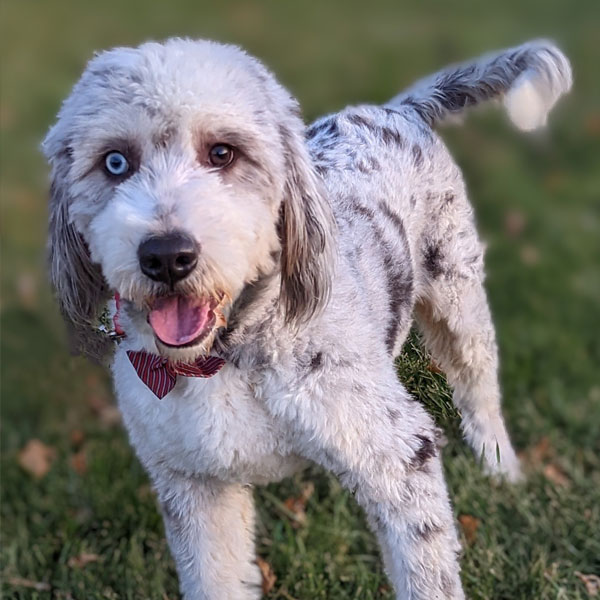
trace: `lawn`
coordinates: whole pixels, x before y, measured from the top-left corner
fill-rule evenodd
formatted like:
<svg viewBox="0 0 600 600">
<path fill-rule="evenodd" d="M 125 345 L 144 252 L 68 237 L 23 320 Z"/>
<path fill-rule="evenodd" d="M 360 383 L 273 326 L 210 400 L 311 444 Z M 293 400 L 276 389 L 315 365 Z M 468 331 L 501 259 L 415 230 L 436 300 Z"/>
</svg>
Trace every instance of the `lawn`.
<svg viewBox="0 0 600 600">
<path fill-rule="evenodd" d="M 45 279 L 44 253 L 47 171 L 37 147 L 66 93 L 95 49 L 181 34 L 237 42 L 265 61 L 300 99 L 307 120 L 350 103 L 384 101 L 409 82 L 447 63 L 538 36 L 555 38 L 574 62 L 575 90 L 557 109 L 545 131 L 528 137 L 512 130 L 498 111 L 476 113 L 462 125 L 442 132 L 464 172 L 487 245 L 488 292 L 498 330 L 507 422 L 529 473 L 526 483 L 513 487 L 488 481 L 458 434 L 458 416 L 449 403 L 449 391 L 413 335 L 398 362 L 399 375 L 446 429 L 445 467 L 463 542 L 463 581 L 470 599 L 582 599 L 593 596 L 594 575 L 600 575 L 600 94 L 598 38 L 600 34 L 600 4 L 597 0 L 459 1 L 290 2 L 284 1 L 209 3 L 196 0 L 105 2 L 3 0 L 0 6 L 1 87 L 2 301 L 1 573 L 3 598 L 145 598 L 162 600 L 178 598 L 177 583 L 150 484 L 126 441 L 105 371 L 67 353 L 64 331 Z M 266 569 L 272 569 L 267 597 L 291 600 L 392 598 L 375 545 L 358 506 L 333 478 L 315 468 L 292 480 L 256 490 L 259 512 L 257 544 Z"/>
</svg>

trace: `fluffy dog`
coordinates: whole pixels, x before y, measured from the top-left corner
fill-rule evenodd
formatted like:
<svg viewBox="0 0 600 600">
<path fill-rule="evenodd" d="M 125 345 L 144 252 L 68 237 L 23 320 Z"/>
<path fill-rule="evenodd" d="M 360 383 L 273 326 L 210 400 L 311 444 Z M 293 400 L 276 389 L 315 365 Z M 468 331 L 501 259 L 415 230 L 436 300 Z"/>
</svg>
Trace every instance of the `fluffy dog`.
<svg viewBox="0 0 600 600">
<path fill-rule="evenodd" d="M 520 469 L 501 416 L 495 336 L 483 286 L 483 253 L 460 171 L 432 127 L 443 118 L 485 100 L 503 97 L 511 119 L 525 131 L 543 124 L 551 107 L 572 82 L 568 60 L 550 42 L 533 42 L 438 72 L 382 106 L 357 106 L 323 118 L 305 129 L 297 103 L 264 66 L 236 47 L 205 41 L 176 40 L 108 51 L 95 56 L 65 102 L 42 147 L 52 166 L 49 247 L 52 279 L 64 315 L 81 349 L 91 354 L 99 351 L 94 325 L 102 308 L 116 293 L 120 297 L 119 330 L 127 333 L 111 359 L 115 389 L 131 442 L 155 485 L 185 598 L 236 599 L 260 597 L 260 578 L 254 557 L 252 484 L 282 479 L 312 460 L 335 474 L 361 504 L 380 543 L 387 572 L 399 599 L 462 598 L 457 538 L 431 417 L 398 381 L 393 364 L 415 317 L 429 350 L 452 384 L 466 439 L 491 473 L 517 480 Z"/>
</svg>

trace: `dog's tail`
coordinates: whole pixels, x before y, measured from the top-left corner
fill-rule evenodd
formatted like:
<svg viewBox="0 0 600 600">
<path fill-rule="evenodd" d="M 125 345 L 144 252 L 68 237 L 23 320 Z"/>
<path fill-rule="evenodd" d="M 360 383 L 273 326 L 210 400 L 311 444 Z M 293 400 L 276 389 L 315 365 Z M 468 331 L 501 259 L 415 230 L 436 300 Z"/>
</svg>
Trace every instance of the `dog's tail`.
<svg viewBox="0 0 600 600">
<path fill-rule="evenodd" d="M 412 106 L 430 126 L 449 116 L 459 114 L 465 109 L 487 100 L 502 98 L 510 118 L 518 128 L 527 131 L 543 126 L 550 110 L 561 95 L 569 91 L 572 83 L 572 73 L 568 59 L 553 43 L 545 40 L 536 40 L 519 46 L 483 56 L 473 61 L 450 67 L 419 81 L 386 104 L 388 108 L 396 109 L 408 105 Z"/>
</svg>

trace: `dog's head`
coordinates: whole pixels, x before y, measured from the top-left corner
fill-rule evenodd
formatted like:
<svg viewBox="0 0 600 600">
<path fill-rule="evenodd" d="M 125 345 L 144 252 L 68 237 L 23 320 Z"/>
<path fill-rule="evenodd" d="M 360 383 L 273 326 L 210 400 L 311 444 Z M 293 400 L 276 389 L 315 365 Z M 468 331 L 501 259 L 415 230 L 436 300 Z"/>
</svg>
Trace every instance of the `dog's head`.
<svg viewBox="0 0 600 600">
<path fill-rule="evenodd" d="M 295 101 L 260 63 L 234 46 L 177 39 L 162 44 L 148 43 L 136 49 L 119 48 L 100 54 L 92 60 L 64 104 L 42 147 L 52 167 L 49 244 L 51 275 L 65 319 L 84 336 L 95 327 L 99 310 L 110 296 L 118 291 L 128 314 L 128 334 L 138 334 L 144 344 L 175 360 L 190 360 L 209 351 L 217 329 L 224 325 L 231 306 L 246 286 L 268 273 L 280 276 L 280 305 L 287 323 L 298 323 L 316 313 L 327 299 L 331 265 L 330 238 L 331 216 L 304 144 L 304 127 Z"/>
</svg>

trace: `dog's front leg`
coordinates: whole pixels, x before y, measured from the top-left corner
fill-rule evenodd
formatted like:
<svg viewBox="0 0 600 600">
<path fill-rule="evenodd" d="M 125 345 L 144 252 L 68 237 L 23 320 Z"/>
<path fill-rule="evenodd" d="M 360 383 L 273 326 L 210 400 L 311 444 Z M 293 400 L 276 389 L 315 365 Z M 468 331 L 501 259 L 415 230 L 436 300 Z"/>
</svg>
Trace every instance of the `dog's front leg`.
<svg viewBox="0 0 600 600">
<path fill-rule="evenodd" d="M 436 430 L 431 419 L 420 404 L 411 399 L 391 372 L 387 386 L 367 381 L 368 373 L 360 382 L 350 375 L 332 378 L 317 399 L 312 393 L 272 407 L 285 417 L 297 433 L 301 453 L 336 474 L 347 489 L 351 490 L 366 512 L 370 524 L 379 539 L 386 568 L 399 600 L 456 600 L 464 597 L 460 581 L 458 557 L 459 545 L 436 442 Z"/>
<path fill-rule="evenodd" d="M 154 479 L 162 511 L 168 542 L 177 567 L 182 594 L 186 600 L 247 600 L 261 598 L 261 576 L 255 561 L 254 532 L 254 506 L 251 488 L 237 483 L 227 483 L 212 479 L 187 478 L 176 476 L 167 478 L 163 476 L 159 479 Z"/>
</svg>

